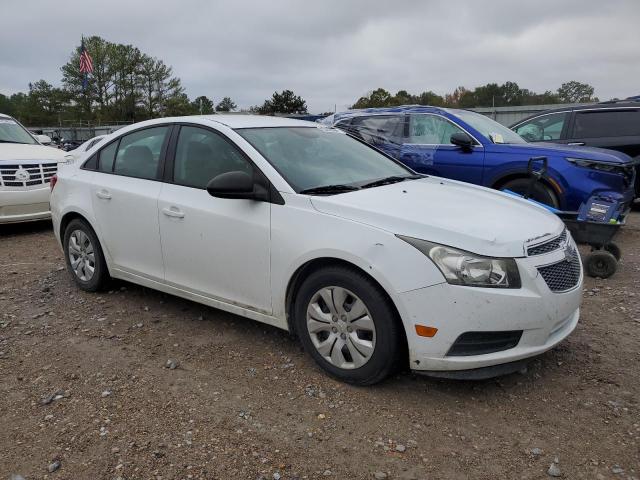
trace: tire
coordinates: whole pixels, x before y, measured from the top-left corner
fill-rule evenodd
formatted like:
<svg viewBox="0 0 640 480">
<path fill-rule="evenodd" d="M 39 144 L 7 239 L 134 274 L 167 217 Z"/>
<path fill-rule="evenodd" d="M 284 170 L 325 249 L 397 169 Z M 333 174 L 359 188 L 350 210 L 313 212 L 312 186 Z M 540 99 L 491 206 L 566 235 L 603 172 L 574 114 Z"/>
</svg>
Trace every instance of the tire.
<svg viewBox="0 0 640 480">
<path fill-rule="evenodd" d="M 530 198 L 536 201 L 555 208 L 559 208 L 560 204 L 556 195 L 549 187 L 539 182 L 534 184 L 531 193 Z M 507 182 L 500 187 L 500 189 L 504 189 L 512 191 L 521 195 L 526 195 L 528 191 L 530 183 L 530 179 L 526 178 L 519 178 Z"/>
<path fill-rule="evenodd" d="M 616 244 L 612 242 L 604 246 L 604 250 L 605 250 L 613 255 L 618 263 L 621 259 L 621 251 L 620 247 Z"/>
<path fill-rule="evenodd" d="M 373 280 L 361 272 L 347 267 L 336 266 L 321 269 L 310 274 L 303 282 L 297 292 L 294 305 L 294 320 L 297 333 L 304 348 L 329 375 L 344 382 L 359 385 L 370 385 L 380 382 L 396 371 L 402 351 L 404 332 L 396 313 L 385 293 Z"/>
<path fill-rule="evenodd" d="M 617 262 L 614 255 L 604 250 L 598 250 L 587 255 L 585 259 L 585 268 L 589 277 L 594 277 L 607 278 L 613 275 L 617 269 Z"/>
<path fill-rule="evenodd" d="M 67 226 L 64 233 L 63 244 L 67 269 L 73 278 L 78 287 L 85 291 L 92 292 L 103 290 L 107 285 L 110 278 L 102 250 L 96 234 L 86 221 L 79 219 L 74 219 Z"/>
</svg>

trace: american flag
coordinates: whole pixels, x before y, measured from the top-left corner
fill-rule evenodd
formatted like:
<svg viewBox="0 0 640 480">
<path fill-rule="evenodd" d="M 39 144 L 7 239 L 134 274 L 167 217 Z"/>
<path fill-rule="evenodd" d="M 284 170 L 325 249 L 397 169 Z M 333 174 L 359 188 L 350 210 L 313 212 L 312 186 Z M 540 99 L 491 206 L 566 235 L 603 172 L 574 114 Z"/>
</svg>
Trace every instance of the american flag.
<svg viewBox="0 0 640 480">
<path fill-rule="evenodd" d="M 82 39 L 81 47 L 80 60 L 80 72 L 86 74 L 93 72 L 93 62 L 91 57 L 86 49 L 84 43 L 84 39 Z"/>
</svg>

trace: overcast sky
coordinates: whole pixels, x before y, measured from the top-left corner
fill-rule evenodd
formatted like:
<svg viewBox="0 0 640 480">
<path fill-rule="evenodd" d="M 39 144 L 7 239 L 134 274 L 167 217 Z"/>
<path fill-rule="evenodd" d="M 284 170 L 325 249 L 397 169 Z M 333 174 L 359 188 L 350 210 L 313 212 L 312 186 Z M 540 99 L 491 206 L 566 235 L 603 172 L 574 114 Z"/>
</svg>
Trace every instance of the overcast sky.
<svg viewBox="0 0 640 480">
<path fill-rule="evenodd" d="M 181 78 L 190 99 L 203 94 L 217 102 L 224 96 L 231 96 L 241 108 L 261 103 L 276 90 L 291 89 L 306 99 L 310 113 L 344 109 L 370 90 L 381 87 L 394 92 L 403 88 L 414 94 L 428 89 L 444 95 L 460 84 L 470 88 L 490 82 L 516 81 L 521 87 L 536 91 L 555 90 L 563 81 L 578 80 L 592 84 L 601 100 L 640 94 L 640 0 L 516 0 L 476 1 L 268 0 L 161 0 L 6 1 L 1 5 L 0 47 L 0 93 L 9 94 L 28 90 L 28 83 L 42 78 L 59 86 L 61 69 L 82 35 L 97 35 L 114 42 L 132 44 L 172 66 L 175 74 Z"/>
</svg>

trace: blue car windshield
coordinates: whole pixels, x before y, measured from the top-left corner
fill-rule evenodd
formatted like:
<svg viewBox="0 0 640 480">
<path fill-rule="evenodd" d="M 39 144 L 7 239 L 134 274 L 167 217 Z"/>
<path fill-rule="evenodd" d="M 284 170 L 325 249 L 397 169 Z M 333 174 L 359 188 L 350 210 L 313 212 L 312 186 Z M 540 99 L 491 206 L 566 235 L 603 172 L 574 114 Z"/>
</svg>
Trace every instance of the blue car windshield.
<svg viewBox="0 0 640 480">
<path fill-rule="evenodd" d="M 460 110 L 449 110 L 450 113 L 463 121 L 479 132 L 494 144 L 522 144 L 527 143 L 523 138 L 513 131 L 484 115 L 470 111 Z"/>
</svg>

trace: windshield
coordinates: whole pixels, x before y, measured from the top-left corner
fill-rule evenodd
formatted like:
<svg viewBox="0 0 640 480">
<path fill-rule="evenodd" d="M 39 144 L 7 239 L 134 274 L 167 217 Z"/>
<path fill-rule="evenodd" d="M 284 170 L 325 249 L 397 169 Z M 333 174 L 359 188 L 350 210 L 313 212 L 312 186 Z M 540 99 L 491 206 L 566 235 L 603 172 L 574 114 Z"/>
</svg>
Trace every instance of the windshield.
<svg viewBox="0 0 640 480">
<path fill-rule="evenodd" d="M 10 118 L 0 118 L 0 143 L 10 143 L 31 144 L 35 144 L 37 143 L 33 137 L 19 124 L 14 120 Z"/>
<path fill-rule="evenodd" d="M 484 115 L 469 111 L 459 110 L 450 110 L 450 113 L 459 118 L 466 123 L 479 132 L 494 144 L 518 144 L 527 143 L 524 139 L 514 132 L 506 127 Z"/>
<path fill-rule="evenodd" d="M 373 181 L 393 176 L 410 176 L 412 172 L 374 149 L 350 137 L 340 130 L 321 127 L 273 127 L 269 128 L 251 128 L 235 130 L 268 160 L 293 188 L 296 192 L 331 185 L 349 185 L 360 186 Z"/>
</svg>

